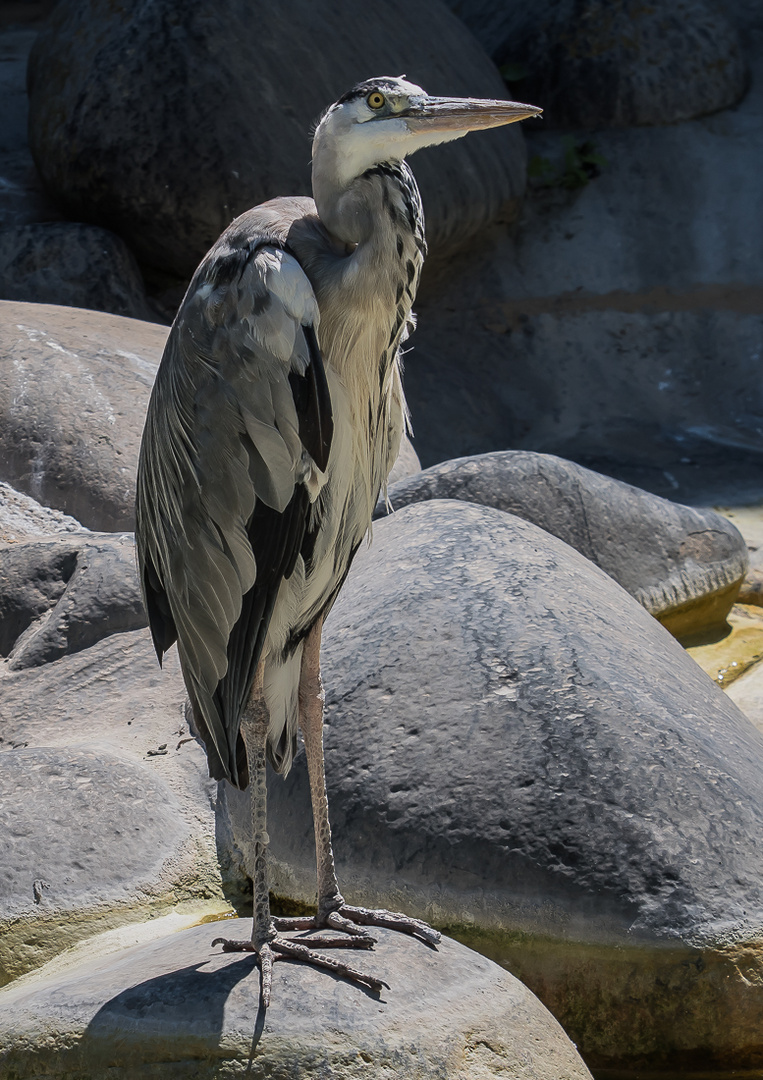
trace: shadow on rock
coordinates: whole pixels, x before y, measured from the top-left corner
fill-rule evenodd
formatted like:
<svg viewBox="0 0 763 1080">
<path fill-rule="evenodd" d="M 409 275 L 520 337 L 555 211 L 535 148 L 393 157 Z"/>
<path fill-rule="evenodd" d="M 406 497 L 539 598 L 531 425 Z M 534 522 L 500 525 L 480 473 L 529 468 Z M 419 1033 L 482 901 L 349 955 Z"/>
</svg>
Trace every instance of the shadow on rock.
<svg viewBox="0 0 763 1080">
<path fill-rule="evenodd" d="M 124 1042 L 130 1032 L 140 1033 L 131 1052 L 148 1060 L 161 1060 L 161 1044 L 174 1044 L 181 1037 L 187 1057 L 208 1058 L 211 1048 L 223 1042 L 225 1006 L 234 987 L 249 975 L 258 976 L 256 959 L 253 955 L 243 954 L 235 961 L 211 970 L 204 970 L 207 961 L 167 972 L 130 987 L 106 1001 L 89 1023 L 82 1037 L 81 1049 L 89 1062 L 101 1056 L 112 1058 L 115 1045 Z M 263 1033 L 266 1013 L 260 1002 L 253 1025 L 252 1056 Z M 179 1016 L 178 1003 L 183 1003 Z"/>
</svg>

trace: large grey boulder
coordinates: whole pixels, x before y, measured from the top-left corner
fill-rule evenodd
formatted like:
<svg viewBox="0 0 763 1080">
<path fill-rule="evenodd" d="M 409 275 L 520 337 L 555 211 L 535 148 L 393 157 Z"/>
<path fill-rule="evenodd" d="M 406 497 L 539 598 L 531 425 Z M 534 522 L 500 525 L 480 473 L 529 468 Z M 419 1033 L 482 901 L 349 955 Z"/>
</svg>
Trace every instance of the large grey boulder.
<svg viewBox="0 0 763 1080">
<path fill-rule="evenodd" d="M 716 5 L 699 0 L 653 0 L 648 5 L 638 0 L 542 0 L 527 5 L 520 0 L 450 0 L 450 6 L 465 22 L 500 66 L 505 64 L 508 77 L 519 78 L 523 99 L 543 104 L 546 126 L 598 127 L 672 123 L 719 110 L 736 102 L 745 90 L 746 74 L 740 38 L 728 17 Z"/>
<path fill-rule="evenodd" d="M 607 162 L 598 177 L 573 192 L 560 187 L 529 189 L 518 231 L 495 229 L 441 274 L 424 278 L 417 302 L 418 326 L 406 364 L 406 391 L 414 421 L 417 449 L 424 467 L 454 457 L 510 447 L 558 454 L 675 500 L 704 504 L 754 501 L 763 494 L 759 423 L 763 410 L 760 368 L 762 247 L 752 239 L 763 231 L 763 207 L 758 184 L 759 133 L 763 128 L 763 34 L 748 34 L 753 75 L 749 93 L 737 107 L 714 116 L 666 126 L 596 132 L 594 148 Z M 527 125 L 528 154 L 564 171 L 565 146 L 562 135 Z M 577 146 L 591 138 L 582 130 L 573 137 Z"/>
<path fill-rule="evenodd" d="M 97 958 L 50 977 L 43 973 L 0 992 L 0 1072 L 23 1080 L 44 1073 L 53 1077 L 134 1077 L 136 1072 L 199 1080 L 244 1072 L 264 1076 L 355 1078 L 418 1080 L 423 1076 L 459 1080 L 591 1080 L 588 1071 L 559 1025 L 526 988 L 492 962 L 446 938 L 436 952 L 391 931 L 380 931 L 378 946 L 357 961 L 390 986 L 378 996 L 307 966 L 281 962 L 275 966 L 272 1004 L 265 1015 L 259 1006 L 260 974 L 252 955 L 224 955 L 209 946 L 217 931 L 246 937 L 252 924 L 228 921 L 221 926 L 206 925 L 106 958 Z"/>
<path fill-rule="evenodd" d="M 164 326 L 81 309 L 0 301 L 0 478 L 46 505 L 70 514 L 90 528 L 111 531 L 130 529 L 134 524 L 135 479 L 140 438 L 150 392 L 168 331 Z"/>
<path fill-rule="evenodd" d="M 0 672 L 0 985 L 26 973 L 95 934 L 124 932 L 134 925 L 191 925 L 205 915 L 225 910 L 215 839 L 215 786 L 208 778 L 205 754 L 188 732 L 184 719 L 185 691 L 175 653 L 169 655 L 160 671 L 147 629 L 108 636 L 91 647 L 34 668 Z"/>
<path fill-rule="evenodd" d="M 87 648 L 107 636 L 140 628 L 147 624 L 138 582 L 133 534 L 85 534 L 0 546 L 0 655 L 8 657 L 7 669 L 16 670 L 39 665 Z"/>
<path fill-rule="evenodd" d="M 554 456 L 522 451 L 507 451 L 444 462 L 391 485 L 388 495 L 389 504 L 394 511 L 413 503 L 434 499 L 456 499 L 501 509 L 533 523 L 567 543 L 606 572 L 679 638 L 722 626 L 748 569 L 748 553 L 744 538 L 731 521 L 712 511 L 682 506 Z"/>
<path fill-rule="evenodd" d="M 227 0 L 215 6 L 171 0 L 145 5 L 113 5 L 107 0 L 61 0 L 33 48 L 29 70 L 31 147 L 43 180 L 70 217 L 102 224 L 122 235 L 142 261 L 188 279 L 202 256 L 235 215 L 275 195 L 309 194 L 309 130 L 323 109 L 357 82 L 378 74 L 404 72 L 431 92 L 502 98 L 505 87 L 497 71 L 478 43 L 440 0 L 395 0 L 378 8 L 350 0 L 254 6 L 244 0 Z M 523 136 L 514 126 L 423 154 L 415 167 L 422 184 L 431 250 L 444 252 L 492 221 L 515 218 L 524 186 Z"/>
<path fill-rule="evenodd" d="M 26 224 L 0 231 L 0 299 L 78 307 L 108 312 L 133 318 L 158 321 L 158 317 L 148 304 L 142 278 L 134 258 L 124 242 L 113 233 L 99 227 L 71 222 Z"/>
<path fill-rule="evenodd" d="M 515 971 L 555 1014 L 593 1068 L 677 1070 L 701 1060 L 716 1068 L 742 1068 L 763 1059 L 759 1019 L 763 1008 L 763 848 L 763 738 L 655 619 L 603 572 L 556 537 L 501 511 L 454 501 L 433 501 L 405 508 L 375 525 L 373 546 L 360 552 L 325 628 L 324 642 L 327 777 L 340 885 L 349 901 L 410 911 L 477 946 Z M 274 893 L 309 904 L 315 895 L 314 850 L 304 753 L 300 753 L 288 778 L 268 785 Z M 244 853 L 249 836 L 246 799 L 226 786 L 227 824 Z"/>
</svg>

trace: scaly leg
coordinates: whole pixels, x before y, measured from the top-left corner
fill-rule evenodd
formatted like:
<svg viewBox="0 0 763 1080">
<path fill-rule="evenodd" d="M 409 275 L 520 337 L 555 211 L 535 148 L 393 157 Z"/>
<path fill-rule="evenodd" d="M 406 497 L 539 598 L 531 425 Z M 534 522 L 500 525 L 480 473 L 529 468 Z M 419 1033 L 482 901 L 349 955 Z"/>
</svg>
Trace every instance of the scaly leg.
<svg viewBox="0 0 763 1080">
<path fill-rule="evenodd" d="M 247 708 L 242 718 L 241 727 L 246 749 L 251 788 L 251 810 L 254 841 L 254 861 L 252 872 L 254 899 L 252 941 L 233 941 L 217 937 L 211 945 L 223 944 L 223 952 L 248 951 L 257 953 L 262 974 L 261 993 L 263 1006 L 267 1008 L 270 1002 L 273 964 L 280 959 L 298 959 L 379 990 L 384 985 L 381 981 L 356 970 L 331 957 L 314 952 L 308 945 L 323 947 L 369 947 L 373 942 L 341 938 L 309 938 L 303 943 L 279 935 L 270 914 L 266 855 L 268 842 L 266 815 L 266 747 L 269 719 L 262 691 L 262 664 L 260 664 Z"/>
<path fill-rule="evenodd" d="M 338 886 L 332 847 L 325 779 L 323 740 L 323 715 L 324 697 L 320 669 L 320 647 L 322 624 L 320 619 L 305 639 L 299 689 L 300 724 L 305 745 L 313 809 L 317 865 L 318 895 L 318 911 L 314 918 L 279 918 L 274 921 L 279 930 L 304 930 L 317 927 L 336 929 L 373 944 L 374 939 L 359 926 L 377 926 L 401 931 L 417 936 L 432 945 L 439 943 L 440 934 L 422 921 L 394 912 L 353 907 L 346 904 Z"/>
</svg>

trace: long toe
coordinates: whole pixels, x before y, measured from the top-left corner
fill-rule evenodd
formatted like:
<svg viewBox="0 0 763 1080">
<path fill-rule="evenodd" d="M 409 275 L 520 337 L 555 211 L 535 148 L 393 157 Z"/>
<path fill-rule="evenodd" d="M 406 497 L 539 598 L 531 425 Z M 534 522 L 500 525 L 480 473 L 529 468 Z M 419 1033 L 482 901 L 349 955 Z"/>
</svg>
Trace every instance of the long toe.
<svg viewBox="0 0 763 1080">
<path fill-rule="evenodd" d="M 397 912 L 393 912 L 383 909 L 372 909 L 343 905 L 336 914 L 353 923 L 363 926 L 375 926 L 403 932 L 418 937 L 426 943 L 433 946 L 437 945 L 441 939 L 440 933 L 422 921 Z"/>
<path fill-rule="evenodd" d="M 305 945 L 290 938 L 286 938 L 279 935 L 268 943 L 274 954 L 273 960 L 286 959 L 294 959 L 332 972 L 351 981 L 365 985 L 377 992 L 387 985 L 377 978 L 354 968 L 328 955 L 316 952 Z M 313 945 L 316 939 L 309 939 Z"/>
<path fill-rule="evenodd" d="M 222 952 L 258 952 L 251 940 L 234 940 L 218 937 L 213 940 L 211 944 L 213 948 L 218 945 L 222 945 Z"/>
</svg>

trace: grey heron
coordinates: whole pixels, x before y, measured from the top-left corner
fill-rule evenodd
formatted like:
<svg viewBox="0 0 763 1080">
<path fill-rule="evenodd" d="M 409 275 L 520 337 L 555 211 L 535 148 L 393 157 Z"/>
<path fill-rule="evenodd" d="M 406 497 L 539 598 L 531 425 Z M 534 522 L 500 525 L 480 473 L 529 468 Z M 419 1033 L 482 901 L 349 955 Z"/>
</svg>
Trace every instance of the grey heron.
<svg viewBox="0 0 763 1080">
<path fill-rule="evenodd" d="M 401 377 L 400 348 L 412 325 L 411 310 L 426 250 L 423 212 L 415 180 L 404 159 L 415 150 L 539 114 L 540 108 L 508 101 L 432 97 L 403 77 L 377 77 L 356 86 L 327 110 L 314 131 L 312 162 L 313 199 L 279 197 L 235 219 L 199 265 L 171 329 L 148 407 L 138 473 L 136 533 L 141 584 L 158 660 L 176 642 L 196 727 L 206 747 L 211 776 L 252 791 L 254 919 L 251 942 L 222 942 L 224 950 L 247 949 L 258 953 L 264 1006 L 270 1001 L 273 961 L 283 957 L 298 958 L 378 989 L 379 981 L 315 949 L 343 945 L 367 948 L 375 944 L 366 926 L 395 927 L 435 944 L 440 936 L 426 924 L 401 914 L 350 907 L 339 892 L 332 851 L 323 760 L 323 695 L 319 659 L 321 628 L 369 526 L 378 495 L 396 457 L 407 416 Z M 265 763 L 286 774 L 296 750 L 298 728 L 305 743 L 315 828 L 318 905 L 314 919 L 272 919 L 268 901 Z M 296 940 L 284 931 L 324 928 L 333 933 Z"/>
</svg>

